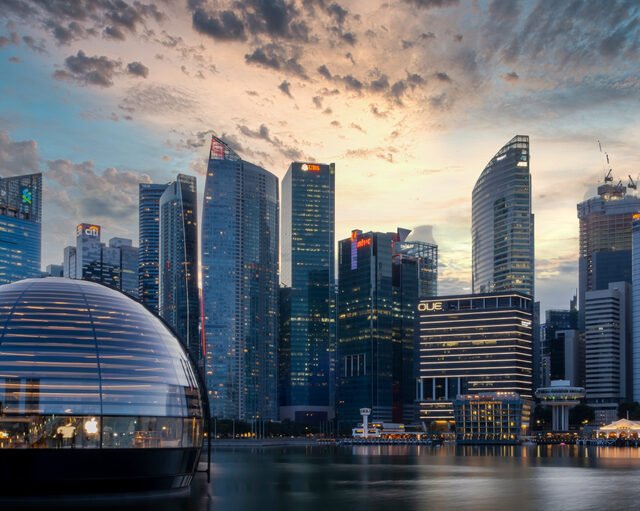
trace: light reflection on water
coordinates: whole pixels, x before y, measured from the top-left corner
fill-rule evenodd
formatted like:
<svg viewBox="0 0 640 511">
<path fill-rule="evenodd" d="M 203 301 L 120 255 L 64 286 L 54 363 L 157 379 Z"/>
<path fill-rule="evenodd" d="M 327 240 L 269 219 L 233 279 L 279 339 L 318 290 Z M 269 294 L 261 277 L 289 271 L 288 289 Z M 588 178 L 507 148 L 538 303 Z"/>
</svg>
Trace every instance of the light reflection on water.
<svg viewBox="0 0 640 511">
<path fill-rule="evenodd" d="M 366 446 L 343 447 L 319 446 L 255 449 L 215 450 L 211 485 L 199 474 L 194 482 L 191 498 L 152 504 L 154 511 L 284 510 L 325 511 L 355 510 L 428 511 L 471 510 L 478 511 L 500 510 L 588 511 L 640 509 L 640 487 L 638 480 L 640 465 L 640 449 L 599 447 L 586 449 L 575 446 L 490 447 L 446 446 L 439 448 L 420 446 Z"/>
</svg>

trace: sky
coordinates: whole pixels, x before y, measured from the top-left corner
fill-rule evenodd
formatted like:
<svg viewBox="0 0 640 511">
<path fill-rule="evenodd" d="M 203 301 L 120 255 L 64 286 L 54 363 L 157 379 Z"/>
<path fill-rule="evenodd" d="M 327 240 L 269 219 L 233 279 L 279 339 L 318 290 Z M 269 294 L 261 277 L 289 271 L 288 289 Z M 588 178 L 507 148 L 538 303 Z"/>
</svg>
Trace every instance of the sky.
<svg viewBox="0 0 640 511">
<path fill-rule="evenodd" d="M 347 238 L 352 229 L 391 231 L 399 226 L 414 229 L 416 237 L 439 244 L 440 294 L 471 292 L 471 193 L 474 183 L 494 154 L 516 134 L 530 136 L 533 211 L 536 225 L 536 294 L 543 308 L 566 308 L 577 287 L 578 231 L 576 204 L 593 193 L 607 170 L 604 152 L 608 153 L 616 180 L 640 175 L 640 5 L 635 1 L 615 1 L 331 0 L 157 0 L 126 2 L 122 0 L 2 0 L 0 12 L 0 176 L 44 172 L 43 266 L 62 262 L 64 246 L 74 243 L 75 224 L 84 222 L 101 224 L 104 241 L 119 235 L 137 240 L 137 198 L 139 182 L 169 182 L 179 172 L 196 175 L 201 195 L 211 133 L 221 137 L 246 160 L 260 165 L 282 178 L 292 160 L 336 163 L 336 239 Z"/>
</svg>

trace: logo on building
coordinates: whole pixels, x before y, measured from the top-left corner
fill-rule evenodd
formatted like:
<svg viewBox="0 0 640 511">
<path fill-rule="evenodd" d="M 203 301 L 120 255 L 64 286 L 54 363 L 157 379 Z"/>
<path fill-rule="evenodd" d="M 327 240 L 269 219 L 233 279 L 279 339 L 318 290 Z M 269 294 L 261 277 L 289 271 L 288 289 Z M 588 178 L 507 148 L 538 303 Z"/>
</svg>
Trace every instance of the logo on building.
<svg viewBox="0 0 640 511">
<path fill-rule="evenodd" d="M 429 311 L 443 311 L 443 303 L 441 302 L 423 302 L 418 304 L 418 311 L 422 312 Z"/>
<path fill-rule="evenodd" d="M 305 171 L 316 172 L 320 172 L 320 165 L 316 164 L 309 164 L 305 163 L 301 165 L 301 170 L 307 172 Z"/>
<path fill-rule="evenodd" d="M 101 227 L 97 225 L 85 224 L 79 224 L 76 229 L 76 233 L 77 237 L 81 236 L 96 237 L 100 238 L 100 233 Z"/>
<path fill-rule="evenodd" d="M 25 204 L 32 204 L 32 202 L 33 198 L 32 193 L 28 188 L 24 188 L 22 191 L 22 203 Z"/>
</svg>

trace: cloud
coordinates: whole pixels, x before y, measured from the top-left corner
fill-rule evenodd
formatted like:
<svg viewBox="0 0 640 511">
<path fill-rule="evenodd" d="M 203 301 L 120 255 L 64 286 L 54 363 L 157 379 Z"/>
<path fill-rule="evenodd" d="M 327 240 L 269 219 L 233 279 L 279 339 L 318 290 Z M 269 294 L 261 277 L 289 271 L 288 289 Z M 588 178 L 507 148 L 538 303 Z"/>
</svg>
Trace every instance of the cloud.
<svg viewBox="0 0 640 511">
<path fill-rule="evenodd" d="M 8 132 L 0 129 L 0 177 L 7 177 L 31 173 L 38 172 L 40 167 L 40 157 L 37 144 L 34 140 L 18 141 L 11 140 Z"/>
<path fill-rule="evenodd" d="M 267 68 L 287 73 L 298 77 L 305 80 L 309 80 L 307 74 L 304 68 L 299 61 L 301 51 L 296 49 L 287 48 L 274 42 L 260 47 L 255 48 L 253 52 L 245 55 L 245 61 L 250 64 L 255 64 Z"/>
<path fill-rule="evenodd" d="M 277 137 L 271 135 L 269 128 L 263 124 L 255 131 L 244 125 L 237 125 L 240 133 L 250 138 L 259 139 L 263 140 L 275 147 L 282 155 L 291 160 L 299 160 L 303 158 L 303 153 L 297 148 L 287 145 Z"/>
<path fill-rule="evenodd" d="M 11 32 L 8 37 L 6 36 L 0 36 L 0 48 L 11 45 L 15 45 L 19 44 L 19 37 L 17 33 L 15 32 Z"/>
<path fill-rule="evenodd" d="M 189 113 L 197 110 L 198 103 L 193 96 L 182 90 L 168 85 L 146 84 L 140 84 L 128 89 L 124 98 L 119 106 L 121 109 L 130 113 L 139 112 L 156 115 L 181 114 Z"/>
<path fill-rule="evenodd" d="M 80 49 L 76 56 L 71 55 L 65 59 L 65 70 L 59 70 L 54 73 L 55 79 L 66 79 L 76 81 L 84 85 L 95 85 L 103 87 L 109 87 L 113 85 L 113 77 L 120 72 L 121 64 L 119 61 L 112 60 L 105 56 L 88 56 Z"/>
<path fill-rule="evenodd" d="M 214 39 L 231 41 L 235 40 L 242 41 L 246 39 L 245 29 L 242 21 L 235 12 L 229 10 L 223 11 L 217 15 L 210 15 L 201 8 L 198 8 L 193 12 L 192 19 L 193 28 L 199 32 L 208 35 Z"/>
<path fill-rule="evenodd" d="M 147 78 L 149 73 L 149 68 L 144 65 L 140 62 L 132 62 L 127 65 L 127 70 L 129 74 L 140 77 Z"/>
<path fill-rule="evenodd" d="M 513 71 L 508 73 L 507 73 L 502 76 L 503 80 L 507 81 L 508 82 L 515 82 L 519 80 L 519 76 L 517 72 Z"/>
<path fill-rule="evenodd" d="M 446 7 L 457 5 L 459 0 L 403 0 L 407 3 L 420 8 L 427 9 L 435 8 Z"/>
<path fill-rule="evenodd" d="M 434 75 L 439 81 L 444 82 L 450 83 L 453 81 L 452 80 L 446 72 L 438 72 Z"/>
<path fill-rule="evenodd" d="M 285 94 L 285 95 L 291 98 L 293 98 L 290 87 L 291 83 L 285 80 L 277 87 Z"/>
</svg>

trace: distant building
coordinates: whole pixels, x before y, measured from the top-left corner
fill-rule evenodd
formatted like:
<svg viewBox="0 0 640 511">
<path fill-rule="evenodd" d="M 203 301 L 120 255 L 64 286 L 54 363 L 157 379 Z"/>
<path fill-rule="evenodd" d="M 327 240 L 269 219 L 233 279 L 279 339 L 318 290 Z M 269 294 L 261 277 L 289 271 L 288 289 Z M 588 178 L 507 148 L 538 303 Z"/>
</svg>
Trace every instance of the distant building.
<svg viewBox="0 0 640 511">
<path fill-rule="evenodd" d="M 594 290 L 607 290 L 610 282 L 631 282 L 632 219 L 634 214 L 640 212 L 640 198 L 627 192 L 627 188 L 622 184 L 615 185 L 606 182 L 598 187 L 598 195 L 576 205 L 579 221 L 579 290 L 578 294 L 579 328 L 584 329 L 585 296 L 587 292 Z"/>
<path fill-rule="evenodd" d="M 140 183 L 139 188 L 139 214 L 138 283 L 139 289 L 138 294 L 141 302 L 157 314 L 159 309 L 159 276 L 160 238 L 160 199 L 168 184 L 160 184 Z"/>
<path fill-rule="evenodd" d="M 551 380 L 569 380 L 573 386 L 584 386 L 584 338 L 578 329 L 578 312 L 576 308 L 576 298 L 574 297 L 568 310 L 562 310 L 554 309 L 546 311 L 546 320 L 543 326 L 543 351 L 548 363 L 548 381 L 543 381 L 540 386 L 548 387 Z"/>
<path fill-rule="evenodd" d="M 12 177 L 0 178 L 0 285 L 28 278 L 39 277 L 41 273 L 41 225 L 42 203 L 42 174 L 38 173 Z"/>
<path fill-rule="evenodd" d="M 527 434 L 530 424 L 531 401 L 522 398 L 517 392 L 495 392 L 491 393 L 465 394 L 459 395 L 453 402 L 456 431 L 456 442 L 460 444 L 516 444 L 520 442 L 521 436 Z"/>
<path fill-rule="evenodd" d="M 472 197 L 472 293 L 504 292 L 522 292 L 529 296 L 534 297 L 534 217 L 531 206 L 531 185 L 529 136 L 515 136 L 494 155 L 481 174 L 474 187 Z"/>
<path fill-rule="evenodd" d="M 176 180 L 168 184 L 159 201 L 160 213 L 160 242 L 159 259 L 160 264 L 159 285 L 159 314 L 174 330 L 194 359 L 200 363 L 199 309 L 198 276 L 197 213 L 197 187 L 196 177 L 178 174 Z"/>
<path fill-rule="evenodd" d="M 277 177 L 263 168 L 243 160 L 226 143 L 212 136 L 205 188 L 202 221 L 202 251 L 203 321 L 206 346 L 206 378 L 212 415 L 219 418 L 245 420 L 278 419 L 278 369 L 277 352 L 278 330 L 278 298 L 279 198 Z"/>
<path fill-rule="evenodd" d="M 596 409 L 596 423 L 605 424 L 614 421 L 617 417 L 619 403 L 629 400 L 632 390 L 631 365 L 631 286 L 625 282 L 609 283 L 607 289 L 586 292 L 585 299 L 585 382 L 587 404 Z"/>
<path fill-rule="evenodd" d="M 552 410 L 552 431 L 557 432 L 566 432 L 570 430 L 569 421 L 569 413 L 570 409 L 578 405 L 585 396 L 585 388 L 578 386 L 572 386 L 569 380 L 552 380 L 549 386 L 536 389 L 535 395 L 540 401 L 542 406 L 550 406 Z"/>
<path fill-rule="evenodd" d="M 453 400 L 460 394 L 483 394 L 489 392 L 515 392 L 525 399 L 532 399 L 532 302 L 529 296 L 519 293 L 502 292 L 471 295 L 444 296 L 422 301 L 418 304 L 418 317 L 419 321 L 417 361 L 417 397 L 420 419 L 431 426 L 453 424 Z"/>
<path fill-rule="evenodd" d="M 47 276 L 58 277 L 63 277 L 64 275 L 64 269 L 63 265 L 59 265 L 51 264 L 46 266 L 46 274 Z"/>
<path fill-rule="evenodd" d="M 632 325 L 632 362 L 631 366 L 632 380 L 632 401 L 640 402 L 640 214 L 635 214 L 633 218 L 632 231 L 632 316 L 633 320 Z"/>
<path fill-rule="evenodd" d="M 335 164 L 292 162 L 282 181 L 281 284 L 291 287 L 287 310 L 281 308 L 281 312 L 290 314 L 279 348 L 280 382 L 280 419 L 289 419 L 297 422 L 316 423 L 334 418 L 334 407 L 331 382 L 335 377 L 332 360 L 335 355 L 334 323 L 335 319 L 334 284 L 335 247 Z"/>
</svg>

